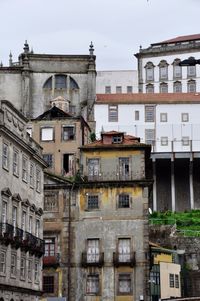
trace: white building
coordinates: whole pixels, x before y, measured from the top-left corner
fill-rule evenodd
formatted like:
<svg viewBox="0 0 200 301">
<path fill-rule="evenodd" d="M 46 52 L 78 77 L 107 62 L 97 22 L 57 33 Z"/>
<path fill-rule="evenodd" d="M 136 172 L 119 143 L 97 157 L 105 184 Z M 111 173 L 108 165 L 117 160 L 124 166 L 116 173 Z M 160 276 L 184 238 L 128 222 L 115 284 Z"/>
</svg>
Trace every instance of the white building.
<svg viewBox="0 0 200 301">
<path fill-rule="evenodd" d="M 139 52 L 135 55 L 138 60 L 138 85 L 139 92 L 146 93 L 166 93 L 195 92 L 200 90 L 200 66 L 196 65 L 195 66 L 181 67 L 179 66 L 179 62 L 186 59 L 191 58 L 200 59 L 200 34 L 196 34 L 194 35 L 182 36 L 156 43 L 151 44 L 148 48 L 144 49 L 140 48 Z"/>
<path fill-rule="evenodd" d="M 0 101 L 0 173 L 1 177 L 0 184 L 0 300 L 3 301 L 11 300 L 36 301 L 42 290 L 42 274 L 41 276 L 42 262 L 41 258 L 44 250 L 42 213 L 43 215 L 43 169 L 46 165 L 42 158 L 42 149 L 29 135 L 26 131 L 26 127 L 27 119 L 7 101 Z"/>
<path fill-rule="evenodd" d="M 138 90 L 138 75 L 136 70 L 118 70 L 114 71 L 97 71 L 96 84 L 96 93 L 98 94 L 105 93 L 109 94 L 124 93 L 136 93 Z"/>
<path fill-rule="evenodd" d="M 196 93 L 170 93 L 166 94 L 126 94 L 118 95 L 98 94 L 95 106 L 96 133 L 98 138 L 101 131 L 106 131 L 115 130 L 124 132 L 141 138 L 141 142 L 152 144 L 152 159 L 154 163 L 154 188 L 152 208 L 155 210 L 184 210 L 192 208 L 200 208 L 200 191 L 199 187 L 200 183 L 199 171 L 200 165 L 200 124 L 199 120 L 200 102 L 200 94 Z"/>
</svg>

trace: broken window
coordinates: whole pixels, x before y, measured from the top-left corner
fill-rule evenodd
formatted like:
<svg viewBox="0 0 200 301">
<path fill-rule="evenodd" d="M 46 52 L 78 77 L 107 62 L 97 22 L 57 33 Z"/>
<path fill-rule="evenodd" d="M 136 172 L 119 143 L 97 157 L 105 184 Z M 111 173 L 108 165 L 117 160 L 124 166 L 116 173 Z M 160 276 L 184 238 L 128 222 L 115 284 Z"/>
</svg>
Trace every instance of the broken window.
<svg viewBox="0 0 200 301">
<path fill-rule="evenodd" d="M 63 157 L 63 169 L 64 175 L 71 176 L 73 176 L 75 172 L 74 159 L 74 154 L 64 154 Z"/>
<path fill-rule="evenodd" d="M 121 179 L 125 179 L 129 178 L 130 169 L 129 162 L 129 158 L 123 157 L 125 158 L 119 158 L 119 171 L 120 177 Z"/>
</svg>

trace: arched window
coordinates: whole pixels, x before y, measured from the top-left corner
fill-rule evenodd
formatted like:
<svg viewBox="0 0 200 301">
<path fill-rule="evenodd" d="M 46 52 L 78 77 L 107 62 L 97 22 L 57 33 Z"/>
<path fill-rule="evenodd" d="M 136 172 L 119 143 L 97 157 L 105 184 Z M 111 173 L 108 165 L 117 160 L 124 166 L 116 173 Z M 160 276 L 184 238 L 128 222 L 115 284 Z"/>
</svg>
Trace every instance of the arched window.
<svg viewBox="0 0 200 301">
<path fill-rule="evenodd" d="M 181 60 L 177 58 L 177 59 L 174 60 L 173 65 L 173 75 L 174 79 L 181 78 L 182 76 L 182 69 L 180 65 L 179 67 L 179 64 Z"/>
<path fill-rule="evenodd" d="M 190 77 L 196 77 L 196 65 L 192 66 L 188 66 L 187 69 L 187 76 Z M 193 57 L 189 57 L 189 60 L 196 59 Z"/>
<path fill-rule="evenodd" d="M 77 83 L 74 79 L 70 77 L 70 89 L 79 89 L 79 87 Z"/>
<path fill-rule="evenodd" d="M 181 93 L 182 91 L 182 85 L 180 81 L 176 81 L 175 83 L 174 81 L 173 88 L 174 93 Z"/>
<path fill-rule="evenodd" d="M 149 81 L 153 81 L 154 79 L 154 67 L 155 67 L 152 62 L 148 62 L 145 67 L 146 71 L 146 79 L 147 83 Z"/>
<path fill-rule="evenodd" d="M 189 80 L 187 84 L 187 87 L 188 93 L 192 93 L 196 92 L 196 81 L 194 80 Z"/>
<path fill-rule="evenodd" d="M 164 60 L 163 60 L 159 63 L 158 67 L 159 65 L 159 74 L 160 80 L 164 80 L 168 79 L 168 63 Z"/>
<path fill-rule="evenodd" d="M 154 85 L 152 84 L 147 84 L 146 87 L 146 93 L 154 93 Z"/>
<path fill-rule="evenodd" d="M 52 77 L 50 77 L 45 83 L 43 87 L 45 89 L 52 89 Z"/>
<path fill-rule="evenodd" d="M 168 84 L 166 83 L 161 83 L 160 86 L 160 93 L 168 93 Z"/>
<path fill-rule="evenodd" d="M 65 75 L 56 75 L 55 78 L 55 89 L 66 89 L 67 87 L 67 76 Z"/>
</svg>

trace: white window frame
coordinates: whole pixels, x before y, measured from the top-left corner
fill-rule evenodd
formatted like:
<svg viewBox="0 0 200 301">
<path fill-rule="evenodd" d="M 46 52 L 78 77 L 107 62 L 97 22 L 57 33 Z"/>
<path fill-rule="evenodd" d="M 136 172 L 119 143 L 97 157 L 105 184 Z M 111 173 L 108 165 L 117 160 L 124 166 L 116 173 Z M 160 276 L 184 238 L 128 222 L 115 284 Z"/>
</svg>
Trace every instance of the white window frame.
<svg viewBox="0 0 200 301">
<path fill-rule="evenodd" d="M 45 126 L 47 127 L 41 127 L 40 130 L 41 131 L 40 134 L 41 135 L 40 138 L 41 142 L 55 141 L 54 140 L 54 127 L 48 126 L 50 127 Z"/>
<path fill-rule="evenodd" d="M 166 135 L 165 137 L 161 137 L 161 146 L 168 146 L 168 138 Z"/>
<path fill-rule="evenodd" d="M 23 256 L 22 255 L 20 262 L 20 279 L 25 280 L 26 274 L 26 258 Z"/>
<path fill-rule="evenodd" d="M 108 108 L 108 121 L 111 122 L 118 122 L 118 105 L 109 105 Z"/>
<path fill-rule="evenodd" d="M 27 183 L 28 181 L 28 157 L 24 155 L 22 155 L 22 180 Z"/>
<path fill-rule="evenodd" d="M 167 122 L 168 119 L 167 116 L 168 118 L 167 113 L 160 113 L 160 122 Z"/>
<path fill-rule="evenodd" d="M 35 261 L 34 268 L 34 282 L 37 283 L 39 282 L 39 262 L 37 261 Z"/>
<path fill-rule="evenodd" d="M 19 151 L 15 148 L 13 148 L 13 173 L 15 176 L 19 176 Z"/>
<path fill-rule="evenodd" d="M 189 122 L 189 113 L 181 113 L 181 121 L 184 122 Z"/>
<path fill-rule="evenodd" d="M 34 163 L 32 162 L 30 162 L 30 187 L 33 188 L 34 188 Z"/>
<path fill-rule="evenodd" d="M 5 275 L 6 273 L 6 250 L 1 250 L 0 253 L 0 273 L 1 275 Z"/>
<path fill-rule="evenodd" d="M 11 253 L 11 267 L 10 274 L 11 272 L 11 277 L 16 277 L 17 271 L 17 254 L 15 253 Z"/>
<path fill-rule="evenodd" d="M 183 137 L 182 138 L 182 146 L 189 146 L 190 144 L 190 137 L 189 136 L 185 136 Z"/>
<path fill-rule="evenodd" d="M 2 167 L 7 170 L 9 170 L 9 144 L 5 142 L 3 142 L 3 146 L 2 161 Z"/>
</svg>

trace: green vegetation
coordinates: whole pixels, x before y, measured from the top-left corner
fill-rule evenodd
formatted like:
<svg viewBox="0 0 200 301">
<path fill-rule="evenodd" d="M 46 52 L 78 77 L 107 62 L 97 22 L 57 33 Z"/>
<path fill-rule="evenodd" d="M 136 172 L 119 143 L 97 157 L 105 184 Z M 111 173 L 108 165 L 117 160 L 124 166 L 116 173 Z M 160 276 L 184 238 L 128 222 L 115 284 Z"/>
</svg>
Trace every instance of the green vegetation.
<svg viewBox="0 0 200 301">
<path fill-rule="evenodd" d="M 154 212 L 149 216 L 149 220 L 150 224 L 155 225 L 172 225 L 170 226 L 176 225 L 177 233 L 177 235 L 192 236 L 200 236 L 200 210 L 190 210 L 192 211 L 178 212 L 173 212 L 169 211 L 163 212 Z"/>
</svg>

